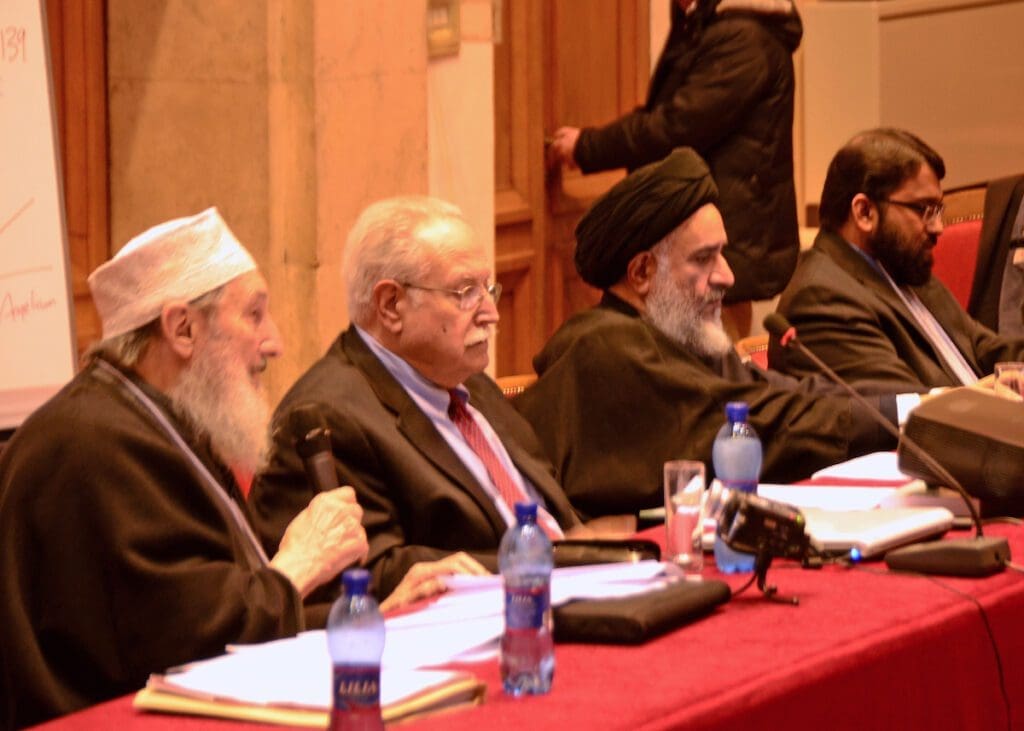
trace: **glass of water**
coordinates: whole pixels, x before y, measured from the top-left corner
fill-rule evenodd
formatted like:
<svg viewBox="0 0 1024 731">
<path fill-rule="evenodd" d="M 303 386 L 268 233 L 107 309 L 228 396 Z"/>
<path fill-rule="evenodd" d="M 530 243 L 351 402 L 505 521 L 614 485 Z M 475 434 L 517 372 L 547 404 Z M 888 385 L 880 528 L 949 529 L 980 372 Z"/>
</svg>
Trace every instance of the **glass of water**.
<svg viewBox="0 0 1024 731">
<path fill-rule="evenodd" d="M 666 518 L 666 559 L 673 562 L 687 573 L 699 573 L 703 567 L 702 537 L 703 533 L 702 501 L 705 485 L 705 470 L 703 462 L 690 460 L 676 460 L 664 463 L 664 491 Z"/>
</svg>

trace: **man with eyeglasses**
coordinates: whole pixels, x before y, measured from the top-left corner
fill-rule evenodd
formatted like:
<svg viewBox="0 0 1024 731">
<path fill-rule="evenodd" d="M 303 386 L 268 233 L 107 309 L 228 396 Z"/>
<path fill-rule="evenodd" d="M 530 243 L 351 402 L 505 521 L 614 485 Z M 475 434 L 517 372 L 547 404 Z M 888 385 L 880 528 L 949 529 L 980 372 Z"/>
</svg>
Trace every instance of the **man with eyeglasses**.
<svg viewBox="0 0 1024 731">
<path fill-rule="evenodd" d="M 513 503 L 526 500 L 540 503 L 539 522 L 554 539 L 580 525 L 528 423 L 509 405 L 497 385 L 483 373 L 489 359 L 488 346 L 499 318 L 497 304 L 501 285 L 489 283 L 492 267 L 457 207 L 433 198 L 403 197 L 376 202 L 362 213 L 348 236 L 344 265 L 351 325 L 285 396 L 275 415 L 276 430 L 271 465 L 256 481 L 250 500 L 261 534 L 273 546 L 292 517 L 315 496 L 295 449 L 291 413 L 310 403 L 322 414 L 328 427 L 338 484 L 353 485 L 362 508 L 370 547 L 368 560 L 378 592 L 389 594 L 415 562 L 436 561 L 451 571 L 483 573 L 496 568 L 496 553 L 501 537 L 514 519 Z M 434 590 L 440 580 L 436 572 L 424 578 L 425 589 Z"/>
<path fill-rule="evenodd" d="M 858 134 L 839 150 L 830 164 L 822 192 L 820 208 L 821 229 L 812 248 L 802 258 L 777 307 L 797 329 L 803 342 L 847 381 L 882 383 L 898 392 L 923 391 L 933 387 L 971 385 L 993 371 L 996 362 L 1019 360 L 1024 352 L 1024 341 L 1003 338 L 971 318 L 942 283 L 932 276 L 933 250 L 943 229 L 943 193 L 940 182 L 946 172 L 942 156 L 916 136 L 906 130 L 883 128 Z M 772 367 L 797 375 L 815 372 L 814 366 L 793 350 L 782 349 L 774 338 L 768 353 Z"/>
</svg>

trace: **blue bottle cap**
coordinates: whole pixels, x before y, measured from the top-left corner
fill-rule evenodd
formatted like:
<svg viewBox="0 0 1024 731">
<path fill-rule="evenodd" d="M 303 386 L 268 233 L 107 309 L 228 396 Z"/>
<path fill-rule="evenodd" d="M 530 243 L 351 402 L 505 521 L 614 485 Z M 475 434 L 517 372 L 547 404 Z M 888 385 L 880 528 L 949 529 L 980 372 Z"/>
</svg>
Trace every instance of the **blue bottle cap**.
<svg viewBox="0 0 1024 731">
<path fill-rule="evenodd" d="M 725 409 L 725 413 L 728 420 L 733 423 L 738 422 L 746 422 L 748 419 L 749 408 L 747 402 L 737 401 L 727 402 Z"/>
<path fill-rule="evenodd" d="M 344 593 L 350 596 L 367 594 L 369 585 L 370 575 L 366 569 L 357 568 L 345 571 L 342 575 L 342 582 Z"/>
<path fill-rule="evenodd" d="M 515 504 L 515 514 L 517 522 L 521 524 L 528 522 L 536 522 L 537 514 L 537 503 L 519 502 Z"/>
</svg>

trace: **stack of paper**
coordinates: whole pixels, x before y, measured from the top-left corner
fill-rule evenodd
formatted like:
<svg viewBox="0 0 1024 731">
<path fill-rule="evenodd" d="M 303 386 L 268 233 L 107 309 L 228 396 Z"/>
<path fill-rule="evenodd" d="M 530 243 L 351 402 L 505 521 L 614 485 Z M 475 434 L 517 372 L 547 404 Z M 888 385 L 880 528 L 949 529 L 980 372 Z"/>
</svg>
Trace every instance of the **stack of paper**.
<svg viewBox="0 0 1024 731">
<path fill-rule="evenodd" d="M 137 694 L 133 705 L 138 709 L 212 716 L 320 728 L 326 728 L 330 703 L 331 665 L 324 630 L 261 644 L 232 646 L 225 655 L 191 664 L 150 678 L 146 688 Z M 494 658 L 503 626 L 503 605 L 501 576 L 472 577 L 450 576 L 450 591 L 422 610 L 387 619 L 381 681 L 382 716 L 389 722 L 458 705 L 482 702 L 487 688 L 470 672 L 426 669 L 456 660 Z M 552 604 L 557 605 L 574 599 L 622 596 L 664 586 L 663 565 L 649 560 L 638 563 L 556 569 L 552 578 Z"/>
<path fill-rule="evenodd" d="M 266 663 L 266 658 L 255 661 L 248 652 L 230 654 L 190 666 L 179 673 L 152 676 L 144 689 L 135 696 L 134 705 L 137 709 L 248 720 L 314 728 L 327 728 L 330 691 L 330 673 L 317 670 L 317 666 L 330 661 L 325 657 L 307 658 L 306 663 L 284 666 Z M 390 722 L 459 705 L 481 703 L 487 688 L 470 673 L 434 670 L 384 669 L 382 673 L 381 703 L 384 722 Z"/>
</svg>

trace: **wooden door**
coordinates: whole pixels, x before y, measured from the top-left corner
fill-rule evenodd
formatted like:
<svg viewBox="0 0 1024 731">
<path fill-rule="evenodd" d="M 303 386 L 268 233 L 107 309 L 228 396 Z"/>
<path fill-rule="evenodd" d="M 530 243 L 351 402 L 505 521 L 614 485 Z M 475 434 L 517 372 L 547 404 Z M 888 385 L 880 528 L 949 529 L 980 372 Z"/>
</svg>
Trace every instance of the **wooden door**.
<svg viewBox="0 0 1024 731">
<path fill-rule="evenodd" d="M 577 172 L 546 174 L 544 166 L 544 138 L 561 125 L 588 126 L 609 121 L 643 102 L 649 74 L 649 0 L 504 0 L 502 36 L 495 49 L 496 270 L 504 291 L 499 308 L 502 318 L 497 339 L 497 375 L 531 372 L 531 361 L 553 331 L 571 314 L 595 303 L 599 294 L 579 281 L 572 261 L 575 225 L 590 203 L 623 175 L 622 171 L 583 176 Z"/>
<path fill-rule="evenodd" d="M 98 0 L 49 0 L 46 4 L 50 56 L 59 132 L 58 148 L 61 161 L 78 354 L 101 335 L 101 325 L 92 303 L 87 283 L 87 275 L 109 257 L 108 149 L 107 145 L 105 41 L 105 3 Z"/>
</svg>

